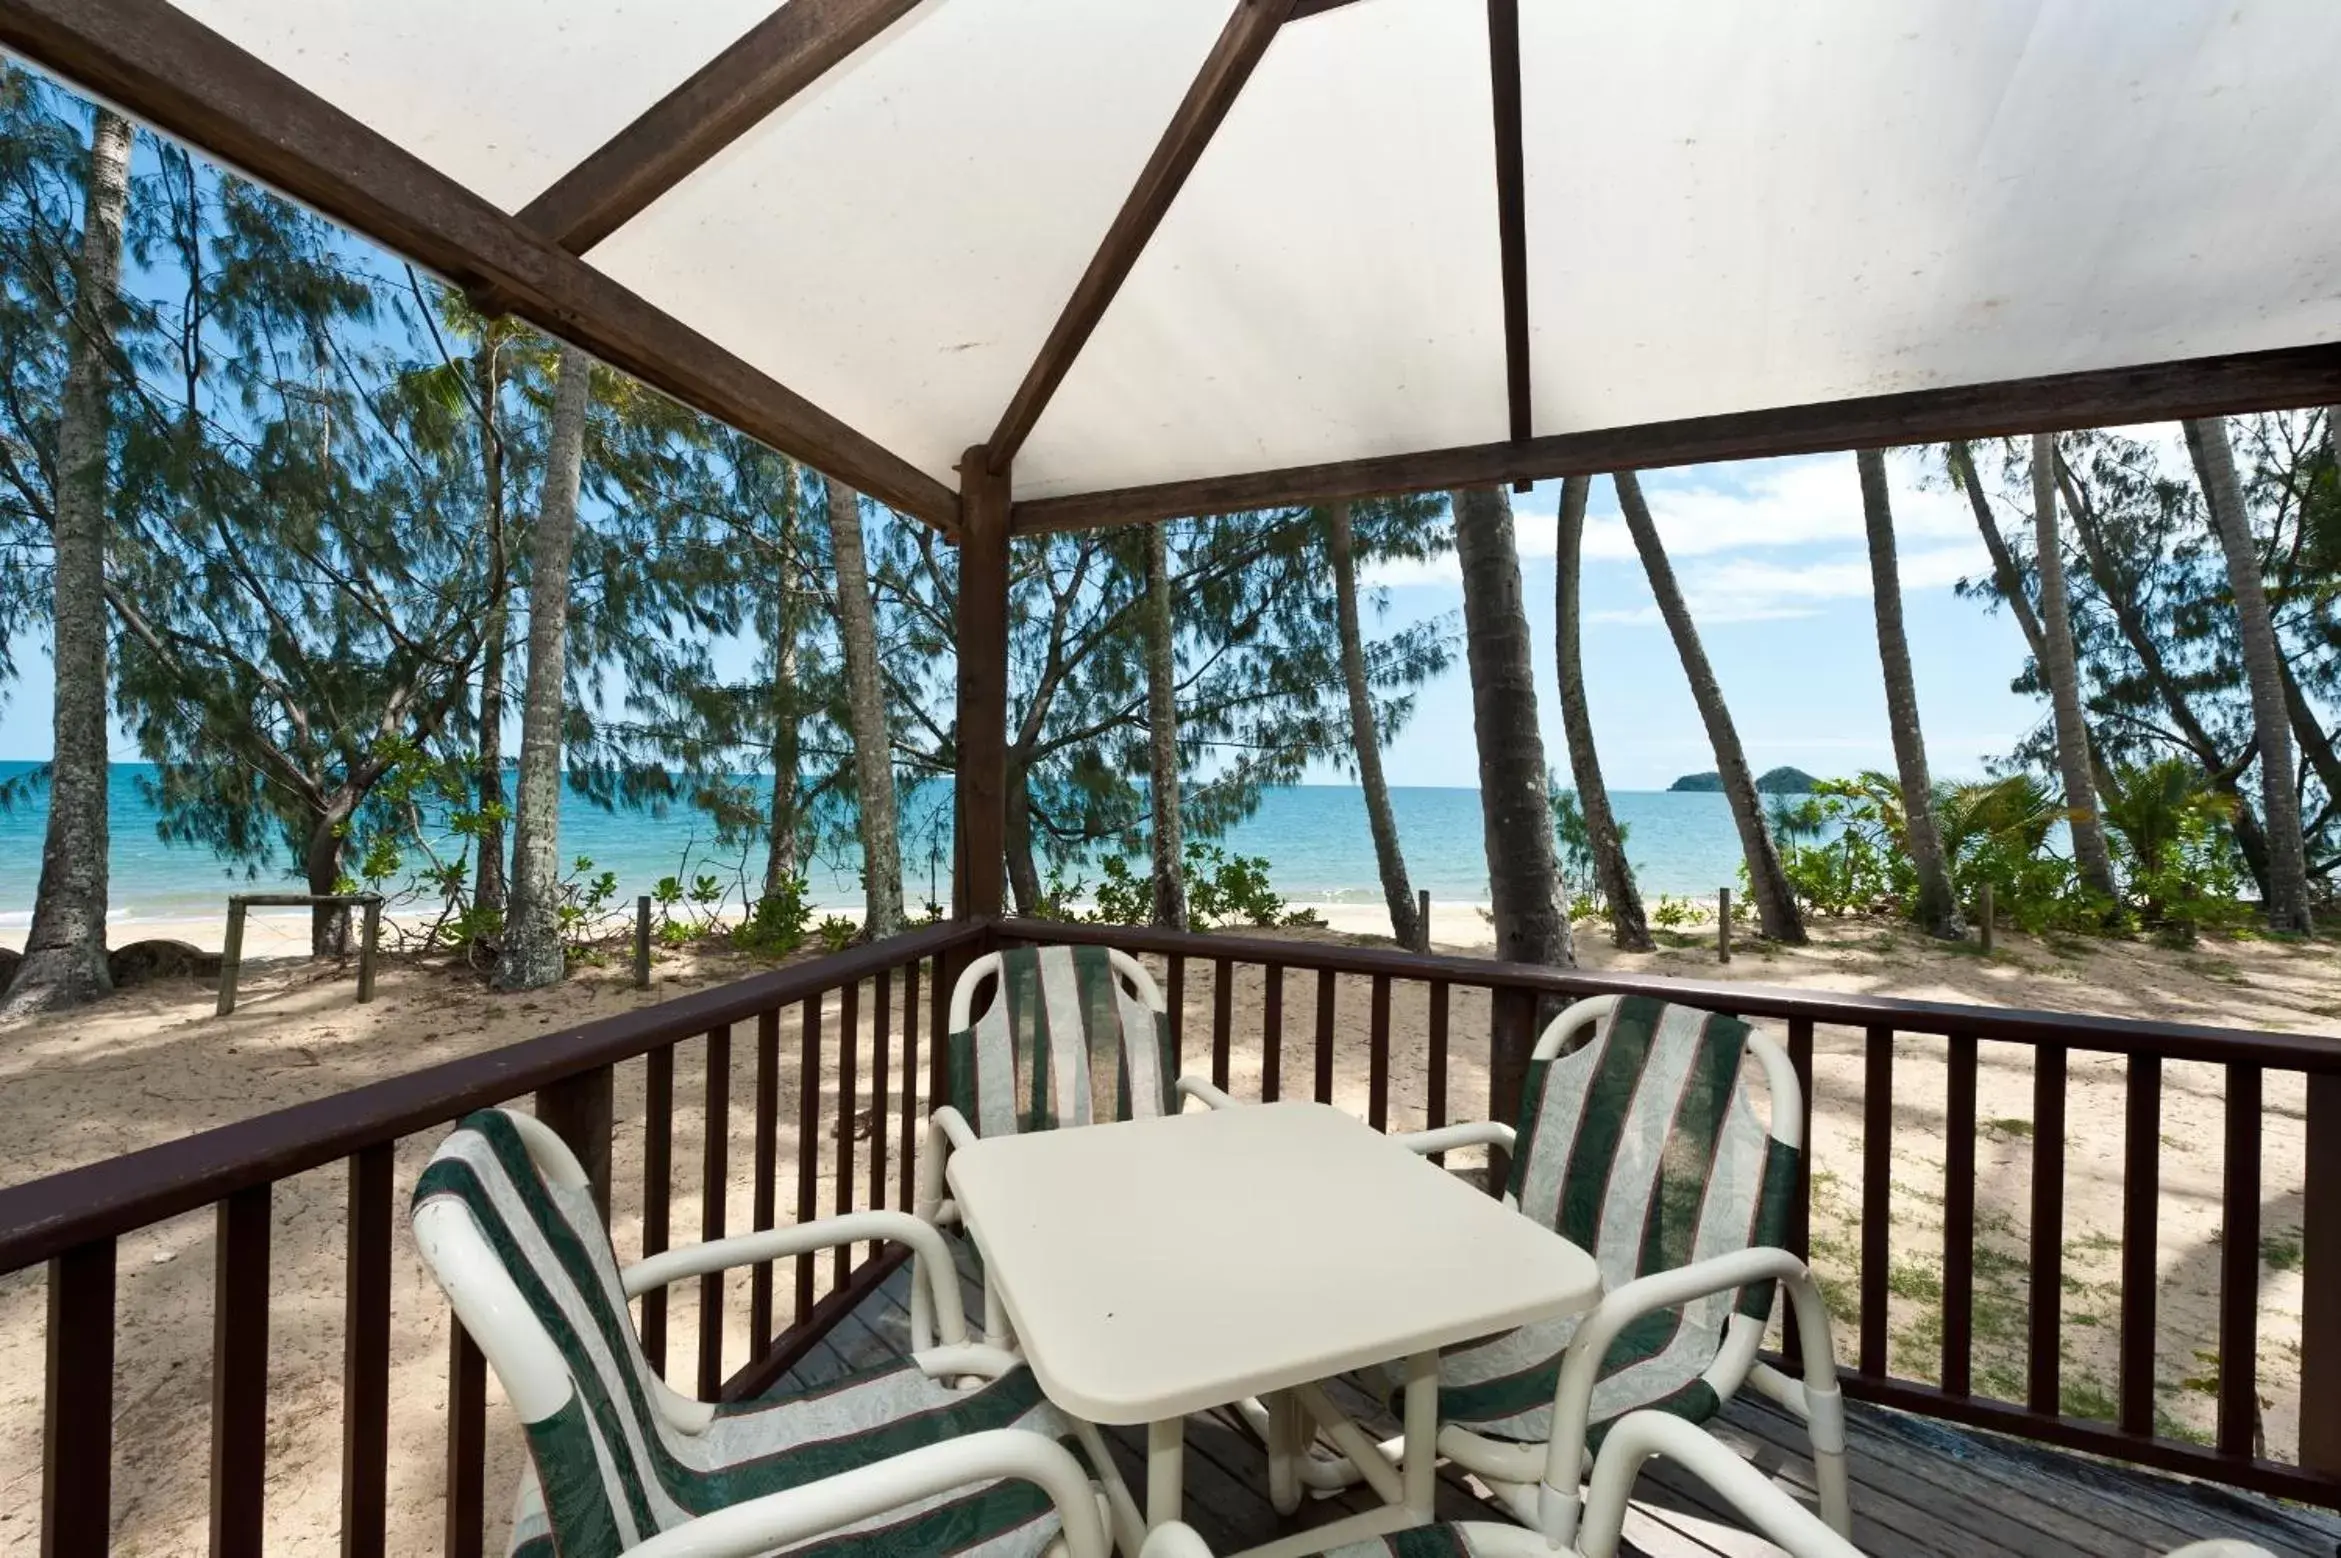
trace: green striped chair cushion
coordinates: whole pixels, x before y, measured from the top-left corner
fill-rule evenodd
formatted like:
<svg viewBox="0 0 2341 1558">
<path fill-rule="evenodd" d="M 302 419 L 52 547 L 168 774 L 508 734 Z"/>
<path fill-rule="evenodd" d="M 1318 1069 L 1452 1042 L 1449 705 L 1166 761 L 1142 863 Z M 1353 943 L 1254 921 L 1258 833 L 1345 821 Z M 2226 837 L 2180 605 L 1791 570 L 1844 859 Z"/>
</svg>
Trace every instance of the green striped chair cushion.
<svg viewBox="0 0 2341 1558">
<path fill-rule="evenodd" d="M 1640 1276 L 1737 1250 L 1783 1243 L 1798 1154 L 1759 1121 L 1749 1090 L 1748 1026 L 1737 1019 L 1642 997 L 1625 997 L 1597 1022 L 1586 1042 L 1568 1053 L 1529 1066 L 1509 1189 L 1523 1213 L 1595 1255 L 1607 1291 Z M 1719 1409 L 1721 1397 L 1709 1378 L 1735 1313 L 1766 1324 L 1776 1285 L 1766 1283 L 1662 1312 L 1627 1330 L 1604 1363 L 1592 1400 L 1590 1445 L 1598 1446 L 1601 1426 L 1631 1410 L 1650 1406 L 1702 1421 Z M 1441 1357 L 1441 1418 L 1498 1438 L 1532 1441 L 1548 1438 L 1560 1360 L 1577 1321 L 1573 1318 L 1529 1326 L 1452 1350 Z"/>
<path fill-rule="evenodd" d="M 1043 946 L 1002 952 L 996 995 L 968 1029 L 949 1035 L 950 1101 L 980 1137 L 1095 1123 L 1100 1086 L 1112 1088 L 1115 1120 L 1178 1113 L 1176 1041 L 1166 1018 L 1123 987 L 1102 947 Z"/>
<path fill-rule="evenodd" d="M 677 1428 L 655 1405 L 651 1369 L 636 1340 L 610 1242 L 589 1194 L 550 1185 L 538 1172 L 513 1124 L 500 1110 L 468 1116 L 436 1153 L 416 1186 L 415 1205 L 450 1197 L 469 1211 L 566 1363 L 574 1393 L 554 1415 L 525 1425 L 532 1465 L 516 1513 L 512 1550 L 571 1558 L 608 1558 L 693 1517 L 968 1433 L 1003 1427 L 1023 1427 L 1072 1445 L 1072 1426 L 1044 1402 L 1029 1372 L 1021 1369 L 973 1391 L 956 1391 L 906 1362 L 813 1390 L 723 1406 L 703 1433 Z M 902 1508 L 801 1550 L 825 1554 L 979 1553 L 999 1558 L 1040 1553 L 1060 1524 L 1046 1496 L 1027 1484 L 1002 1481 Z"/>
</svg>

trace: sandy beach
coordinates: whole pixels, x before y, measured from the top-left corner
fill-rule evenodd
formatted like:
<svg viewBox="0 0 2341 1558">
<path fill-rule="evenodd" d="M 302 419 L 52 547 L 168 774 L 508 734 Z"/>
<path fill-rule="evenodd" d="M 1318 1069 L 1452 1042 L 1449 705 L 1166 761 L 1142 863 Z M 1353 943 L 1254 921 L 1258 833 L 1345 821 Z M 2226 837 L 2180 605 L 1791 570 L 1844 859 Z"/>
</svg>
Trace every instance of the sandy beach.
<svg viewBox="0 0 2341 1558">
<path fill-rule="evenodd" d="M 617 963 L 585 968 L 555 991 L 501 998 L 459 972 L 392 959 L 372 1005 L 354 1005 L 352 969 L 309 962 L 299 918 L 248 937 L 243 1005 L 231 1019 L 213 1017 L 211 990 L 190 980 L 133 989 L 88 1013 L 0 1029 L 0 1079 L 11 1129 L 0 1140 L 0 1178 L 13 1183 L 738 977 L 752 966 L 728 955 L 660 954 L 651 991 L 633 991 Z M 2234 941 L 2179 952 L 2131 942 L 2045 942 L 2009 934 L 1994 957 L 1929 948 L 1905 929 L 1863 921 L 1825 925 L 1809 949 L 1746 948 L 1724 969 L 1704 936 L 1653 955 L 1623 956 L 1581 927 L 1580 954 L 1589 966 L 1780 985 L 2341 1034 L 2341 948 Z M 119 1305 L 117 1539 L 125 1554 L 193 1551 L 204 1542 L 212 1272 L 208 1211 L 143 1231 L 121 1241 Z M 303 1556 L 336 1550 L 345 1172 L 336 1166 L 281 1184 L 274 1196 L 269 1548 Z M 2222 1077 L 2216 1067 L 2171 1064 L 2164 1074 L 2159 1393 L 2166 1431 L 2199 1436 L 2210 1428 L 2213 1398 L 2202 1388 L 2217 1288 Z M 2073 1057 L 2065 1202 L 2067 1410 L 2105 1412 L 2114 1384 L 2123 1067 L 2113 1057 Z M 2029 1053 L 1987 1044 L 1979 1084 L 1976 1388 L 2006 1395 L 2021 1380 L 2031 1101 Z M 1933 1378 L 1943 1176 L 1941 1044 L 1906 1038 L 1896 1048 L 1891 1337 L 1897 1371 Z M 419 1554 L 437 1548 L 447 1312 L 401 1233 L 394 1278 L 392 1551 Z M 2289 1458 L 2296 1428 L 2301 1101 L 2299 1078 L 2271 1073 L 2266 1084 L 2260 1385 L 2270 1453 Z M 1849 1312 L 1860 1209 L 1860 1035 L 1823 1029 L 1816 1050 L 1814 1263 L 1840 1309 Z M 0 1279 L 0 1550 L 33 1550 L 45 1293 L 38 1271 Z M 677 1238 L 699 1228 L 704 1041 L 678 1051 L 675 1202 Z M 622 1253 L 640 1243 L 640 1064 L 620 1069 L 613 1225 Z M 1393 1000 L 1392 1125 L 1424 1120 L 1424 996 L 1402 986 Z M 1458 1117 L 1485 1097 L 1485 998 L 1457 990 L 1449 1087 Z M 1362 1114 L 1367 1086 L 1363 981 L 1342 982 L 1334 1101 Z M 733 1049 L 729 1227 L 749 1226 L 748 1146 L 754 1045 Z M 1236 1093 L 1258 1090 L 1261 971 L 1241 969 L 1233 992 Z M 1284 1076 L 1308 1076 L 1313 976 L 1291 976 L 1284 1036 Z M 519 1438 L 491 1389 L 491 1506 L 500 1505 L 515 1473 Z M 1186 1054 L 1204 1053 L 1213 1003 L 1208 966 L 1188 968 Z M 1449 951 L 1485 946 L 1485 919 L 1460 904 L 1441 909 L 1433 935 Z M 675 1291 L 669 1355 L 681 1380 L 695 1355 L 696 1307 L 687 1287 Z M 794 1179 L 797 1082 L 784 1065 L 779 1116 L 784 1185 Z M 436 1140 L 433 1134 L 401 1143 L 395 1163 L 402 1198 Z M 1361 907 L 1336 930 L 1261 933 L 1322 940 L 1370 930 L 1379 911 Z M 218 926 L 137 927 L 216 947 Z M 726 1360 L 736 1367 L 748 1350 L 736 1324 Z M 838 1144 L 830 1131 L 810 1148 L 831 1164 Z M 796 1014 L 783 1014 L 782 1053 L 792 1053 Z"/>
</svg>

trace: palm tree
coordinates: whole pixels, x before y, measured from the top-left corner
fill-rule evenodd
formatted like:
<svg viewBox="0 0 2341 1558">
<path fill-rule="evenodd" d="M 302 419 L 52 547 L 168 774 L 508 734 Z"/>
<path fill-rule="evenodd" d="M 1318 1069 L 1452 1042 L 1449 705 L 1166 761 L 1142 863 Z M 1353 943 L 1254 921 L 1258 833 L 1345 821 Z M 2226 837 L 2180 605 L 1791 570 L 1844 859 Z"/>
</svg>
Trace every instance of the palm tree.
<svg viewBox="0 0 2341 1558">
<path fill-rule="evenodd" d="M 2055 435 L 2041 433 L 2033 438 L 2032 461 L 2036 557 L 2041 603 L 2040 662 L 2050 686 L 2058 757 L 2077 874 L 2084 889 L 2110 904 L 2116 899 L 2112 865 L 2098 814 L 2089 735 L 2082 711 L 2076 654 L 2069 613 L 2058 515 L 2057 450 Z"/>
<path fill-rule="evenodd" d="M 1675 644 L 1695 702 L 1710 739 L 1722 784 L 1743 848 L 1762 935 L 1771 939 L 1800 945 L 1807 940 L 1795 896 L 1780 863 L 1741 744 L 1634 472 L 1624 471 L 1612 476 L 1622 512 L 1647 574 L 1656 604 Z"/>
<path fill-rule="evenodd" d="M 1404 860 L 1379 751 L 1380 733 L 1369 693 L 1358 608 L 1351 506 L 1345 502 L 1332 505 L 1328 518 L 1329 548 L 1334 578 L 1340 655 L 1350 714 L 1351 739 L 1394 938 L 1402 947 L 1419 947 L 1427 928 L 1419 923 L 1418 907 Z"/>
<path fill-rule="evenodd" d="M 1655 948 L 1607 793 L 1593 738 L 1582 666 L 1580 568 L 1583 530 L 1591 483 L 1589 476 L 1564 479 L 1559 503 L 1556 566 L 1556 635 L 1560 701 L 1571 770 L 1597 883 L 1608 906 L 1614 945 L 1624 950 L 1649 951 Z"/>
<path fill-rule="evenodd" d="M 1452 495 L 1457 548 L 1462 574 L 1467 659 L 1472 684 L 1484 833 L 1498 959 L 1567 967 L 1575 964 L 1547 800 L 1548 774 L 1537 713 L 1533 664 L 1509 497 L 1500 486 L 1456 490 Z"/>
<path fill-rule="evenodd" d="M 904 923 L 898 818 L 892 761 L 892 740 L 880 667 L 858 492 L 833 478 L 824 478 L 837 582 L 839 630 L 847 678 L 849 715 L 854 744 L 858 810 L 864 860 L 865 898 L 864 934 L 875 941 L 901 932 Z"/>
<path fill-rule="evenodd" d="M 1176 628 L 1168 562 L 1167 527 L 1159 522 L 1145 526 L 1146 602 L 1144 615 L 1149 739 L 1153 925 L 1180 930 L 1188 929 L 1188 908 L 1184 889 L 1177 708 Z"/>
<path fill-rule="evenodd" d="M 1965 494 L 1993 565 L 1995 583 L 2015 618 L 2036 661 L 2045 667 L 2047 659 L 2044 629 L 2029 600 L 2016 561 L 1996 521 L 1976 472 L 1969 444 L 1957 440 L 1947 447 L 1947 462 L 1954 485 Z"/>
<path fill-rule="evenodd" d="M 106 912 L 109 888 L 106 551 L 112 322 L 118 296 L 133 131 L 127 121 L 101 108 L 95 114 L 64 387 L 57 430 L 53 536 L 54 743 L 41 872 L 21 964 L 0 1005 L 0 1015 L 19 1016 L 84 1004 L 112 988 L 106 958 Z"/>
<path fill-rule="evenodd" d="M 2185 437 L 2202 486 L 2212 528 L 2224 551 L 2253 708 L 2269 859 L 2266 910 L 2272 928 L 2305 934 L 2312 928 L 2307 889 L 2305 850 L 2296 785 L 2294 744 L 2284 692 L 2284 666 L 2263 584 L 2261 559 L 2251 530 L 2224 418 L 2185 421 Z"/>
<path fill-rule="evenodd" d="M 1873 585 L 1874 609 L 1891 735 L 1905 807 L 1905 846 L 1918 880 L 1914 916 L 1926 933 L 1948 941 L 1962 938 L 1964 929 L 1930 800 L 1933 790 L 1916 703 L 1914 677 L 1903 620 L 1892 512 L 1883 451 L 1872 449 L 1857 452 L 1856 463 L 1860 482 Z"/>
<path fill-rule="evenodd" d="M 583 351 L 564 345 L 559 356 L 538 519 L 532 540 L 528 643 L 512 877 L 504 939 L 493 977 L 497 989 L 536 989 L 558 982 L 566 971 L 559 916 L 558 809 L 562 785 L 562 741 L 570 567 L 582 471 L 585 425 L 590 407 L 592 361 Z"/>
</svg>

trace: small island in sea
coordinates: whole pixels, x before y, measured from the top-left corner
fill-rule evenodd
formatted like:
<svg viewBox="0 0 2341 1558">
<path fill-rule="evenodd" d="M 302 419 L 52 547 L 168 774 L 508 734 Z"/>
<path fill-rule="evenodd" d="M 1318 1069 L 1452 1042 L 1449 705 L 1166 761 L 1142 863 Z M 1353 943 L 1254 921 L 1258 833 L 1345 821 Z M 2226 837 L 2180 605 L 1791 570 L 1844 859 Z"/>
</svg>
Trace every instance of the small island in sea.
<svg viewBox="0 0 2341 1558">
<path fill-rule="evenodd" d="M 1798 795 L 1811 793 L 1817 781 L 1815 777 L 1798 768 L 1783 765 L 1770 770 L 1757 779 L 1755 787 L 1759 793 L 1769 795 Z M 1670 792 L 1720 793 L 1723 787 L 1719 772 L 1707 772 L 1679 777 L 1669 788 Z"/>
</svg>

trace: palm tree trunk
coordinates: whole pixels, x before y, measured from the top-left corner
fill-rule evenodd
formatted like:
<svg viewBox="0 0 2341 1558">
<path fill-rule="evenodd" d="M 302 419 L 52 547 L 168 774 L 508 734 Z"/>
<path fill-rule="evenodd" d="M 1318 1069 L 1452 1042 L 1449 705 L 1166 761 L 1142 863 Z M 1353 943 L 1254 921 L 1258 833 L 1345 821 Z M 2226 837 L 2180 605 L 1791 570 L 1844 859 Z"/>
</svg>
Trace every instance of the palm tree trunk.
<svg viewBox="0 0 2341 1558">
<path fill-rule="evenodd" d="M 478 802 L 485 817 L 479 837 L 474 899 L 477 908 L 502 913 L 508 893 L 506 826 L 494 814 L 505 806 L 502 743 L 510 602 L 503 452 L 499 424 L 500 373 L 497 368 L 498 328 L 491 322 L 483 332 L 478 355 L 478 388 L 485 505 L 490 533 L 491 595 L 484 623 L 481 690 L 479 704 L 479 753 Z"/>
<path fill-rule="evenodd" d="M 777 897 L 798 874 L 800 709 L 797 686 L 798 655 L 798 619 L 791 570 L 794 561 L 795 525 L 793 494 L 785 509 L 774 574 L 777 582 L 772 608 L 772 667 L 768 713 L 770 728 L 768 755 L 772 775 L 767 824 L 768 846 L 761 892 L 766 899 Z"/>
<path fill-rule="evenodd" d="M 2014 616 L 2036 661 L 2046 666 L 2047 653 L 2043 626 L 2031 605 L 2012 554 L 1996 522 L 1976 473 L 1969 444 L 1961 440 L 1948 445 L 1948 461 L 1955 483 L 1965 493 L 1993 566 L 1995 582 Z"/>
<path fill-rule="evenodd" d="M 1591 478 L 1565 478 L 1559 503 L 1556 567 L 1556 647 L 1561 708 L 1571 770 L 1598 883 L 1608 905 L 1614 944 L 1622 950 L 1651 951 L 1654 945 L 1609 800 L 1593 737 L 1583 674 L 1581 635 L 1581 548 Z"/>
<path fill-rule="evenodd" d="M 2264 588 L 2261 562 L 2252 533 L 2223 418 L 2188 420 L 2183 429 L 2203 489 L 2212 528 L 2224 550 L 2254 712 L 2269 860 L 2266 912 L 2274 929 L 2305 934 L 2312 930 L 2307 891 L 2305 850 L 2296 785 L 2294 745 L 2284 693 L 2282 658 Z"/>
<path fill-rule="evenodd" d="M 561 792 L 566 630 L 571 558 L 582 470 L 584 430 L 590 405 L 592 361 L 582 351 L 564 346 L 559 359 L 542 497 L 531 552 L 528 651 L 510 904 L 504 944 L 495 969 L 494 984 L 504 990 L 540 988 L 560 981 L 566 971 L 559 919 L 558 809 Z"/>
<path fill-rule="evenodd" d="M 2099 816 L 2088 729 L 2083 715 L 2076 654 L 2070 622 L 2058 512 L 2056 439 L 2043 433 L 2033 438 L 2033 478 L 2037 566 L 2041 603 L 2041 643 L 2037 652 L 2050 687 L 2060 771 L 2078 878 L 2087 891 L 2112 904 L 2116 893 L 2112 864 Z"/>
<path fill-rule="evenodd" d="M 1629 471 L 1613 475 L 1623 514 L 1648 577 L 1656 604 L 1670 632 L 1713 749 L 1722 785 L 1743 847 L 1761 933 L 1767 938 L 1799 945 L 1808 940 L 1795 899 L 1781 866 L 1740 741 L 1634 473 Z"/>
<path fill-rule="evenodd" d="M 1328 542 L 1334 575 L 1340 655 L 1350 714 L 1351 736 L 1379 872 L 1396 942 L 1407 949 L 1421 945 L 1425 929 L 1419 922 L 1418 906 L 1406 867 L 1380 757 L 1378 728 L 1367 679 L 1357 597 L 1351 506 L 1345 502 L 1331 506 Z"/>
<path fill-rule="evenodd" d="M 1883 451 L 1863 450 L 1856 455 L 1873 583 L 1874 608 L 1891 734 L 1903 798 L 1904 842 L 1917 876 L 1916 920 L 1929 935 L 1948 940 L 1960 939 L 1965 933 L 1933 811 L 1931 781 L 1915 697 L 1915 681 L 1903 622 L 1893 521 Z"/>
<path fill-rule="evenodd" d="M 21 965 L 0 1002 L 0 1015 L 18 1016 L 81 1005 L 109 991 L 105 920 L 109 889 L 107 635 L 104 572 L 108 519 L 108 471 L 112 322 L 118 294 L 133 134 L 128 122 L 101 108 L 95 115 L 66 376 L 57 432 L 53 584 L 54 742 L 41 871 Z"/>
<path fill-rule="evenodd" d="M 1153 925 L 1185 931 L 1189 918 L 1184 884 L 1176 687 L 1176 631 L 1168 565 L 1167 529 L 1160 521 L 1146 526 L 1146 661 L 1148 684 Z"/>
<path fill-rule="evenodd" d="M 874 941 L 900 933 L 904 924 L 902 877 L 891 737 L 881 674 L 858 492 L 833 479 L 824 478 L 838 589 L 839 627 L 847 673 L 849 712 L 854 742 L 858 816 L 864 857 L 865 935 Z"/>
<path fill-rule="evenodd" d="M 1501 487 L 1478 487 L 1452 493 L 1458 555 L 1462 571 L 1467 658 L 1472 685 L 1484 834 L 1498 959 L 1573 968 L 1575 959 L 1559 874 L 1547 790 L 1548 774 L 1537 712 L 1534 668 L 1509 497 Z"/>
</svg>

